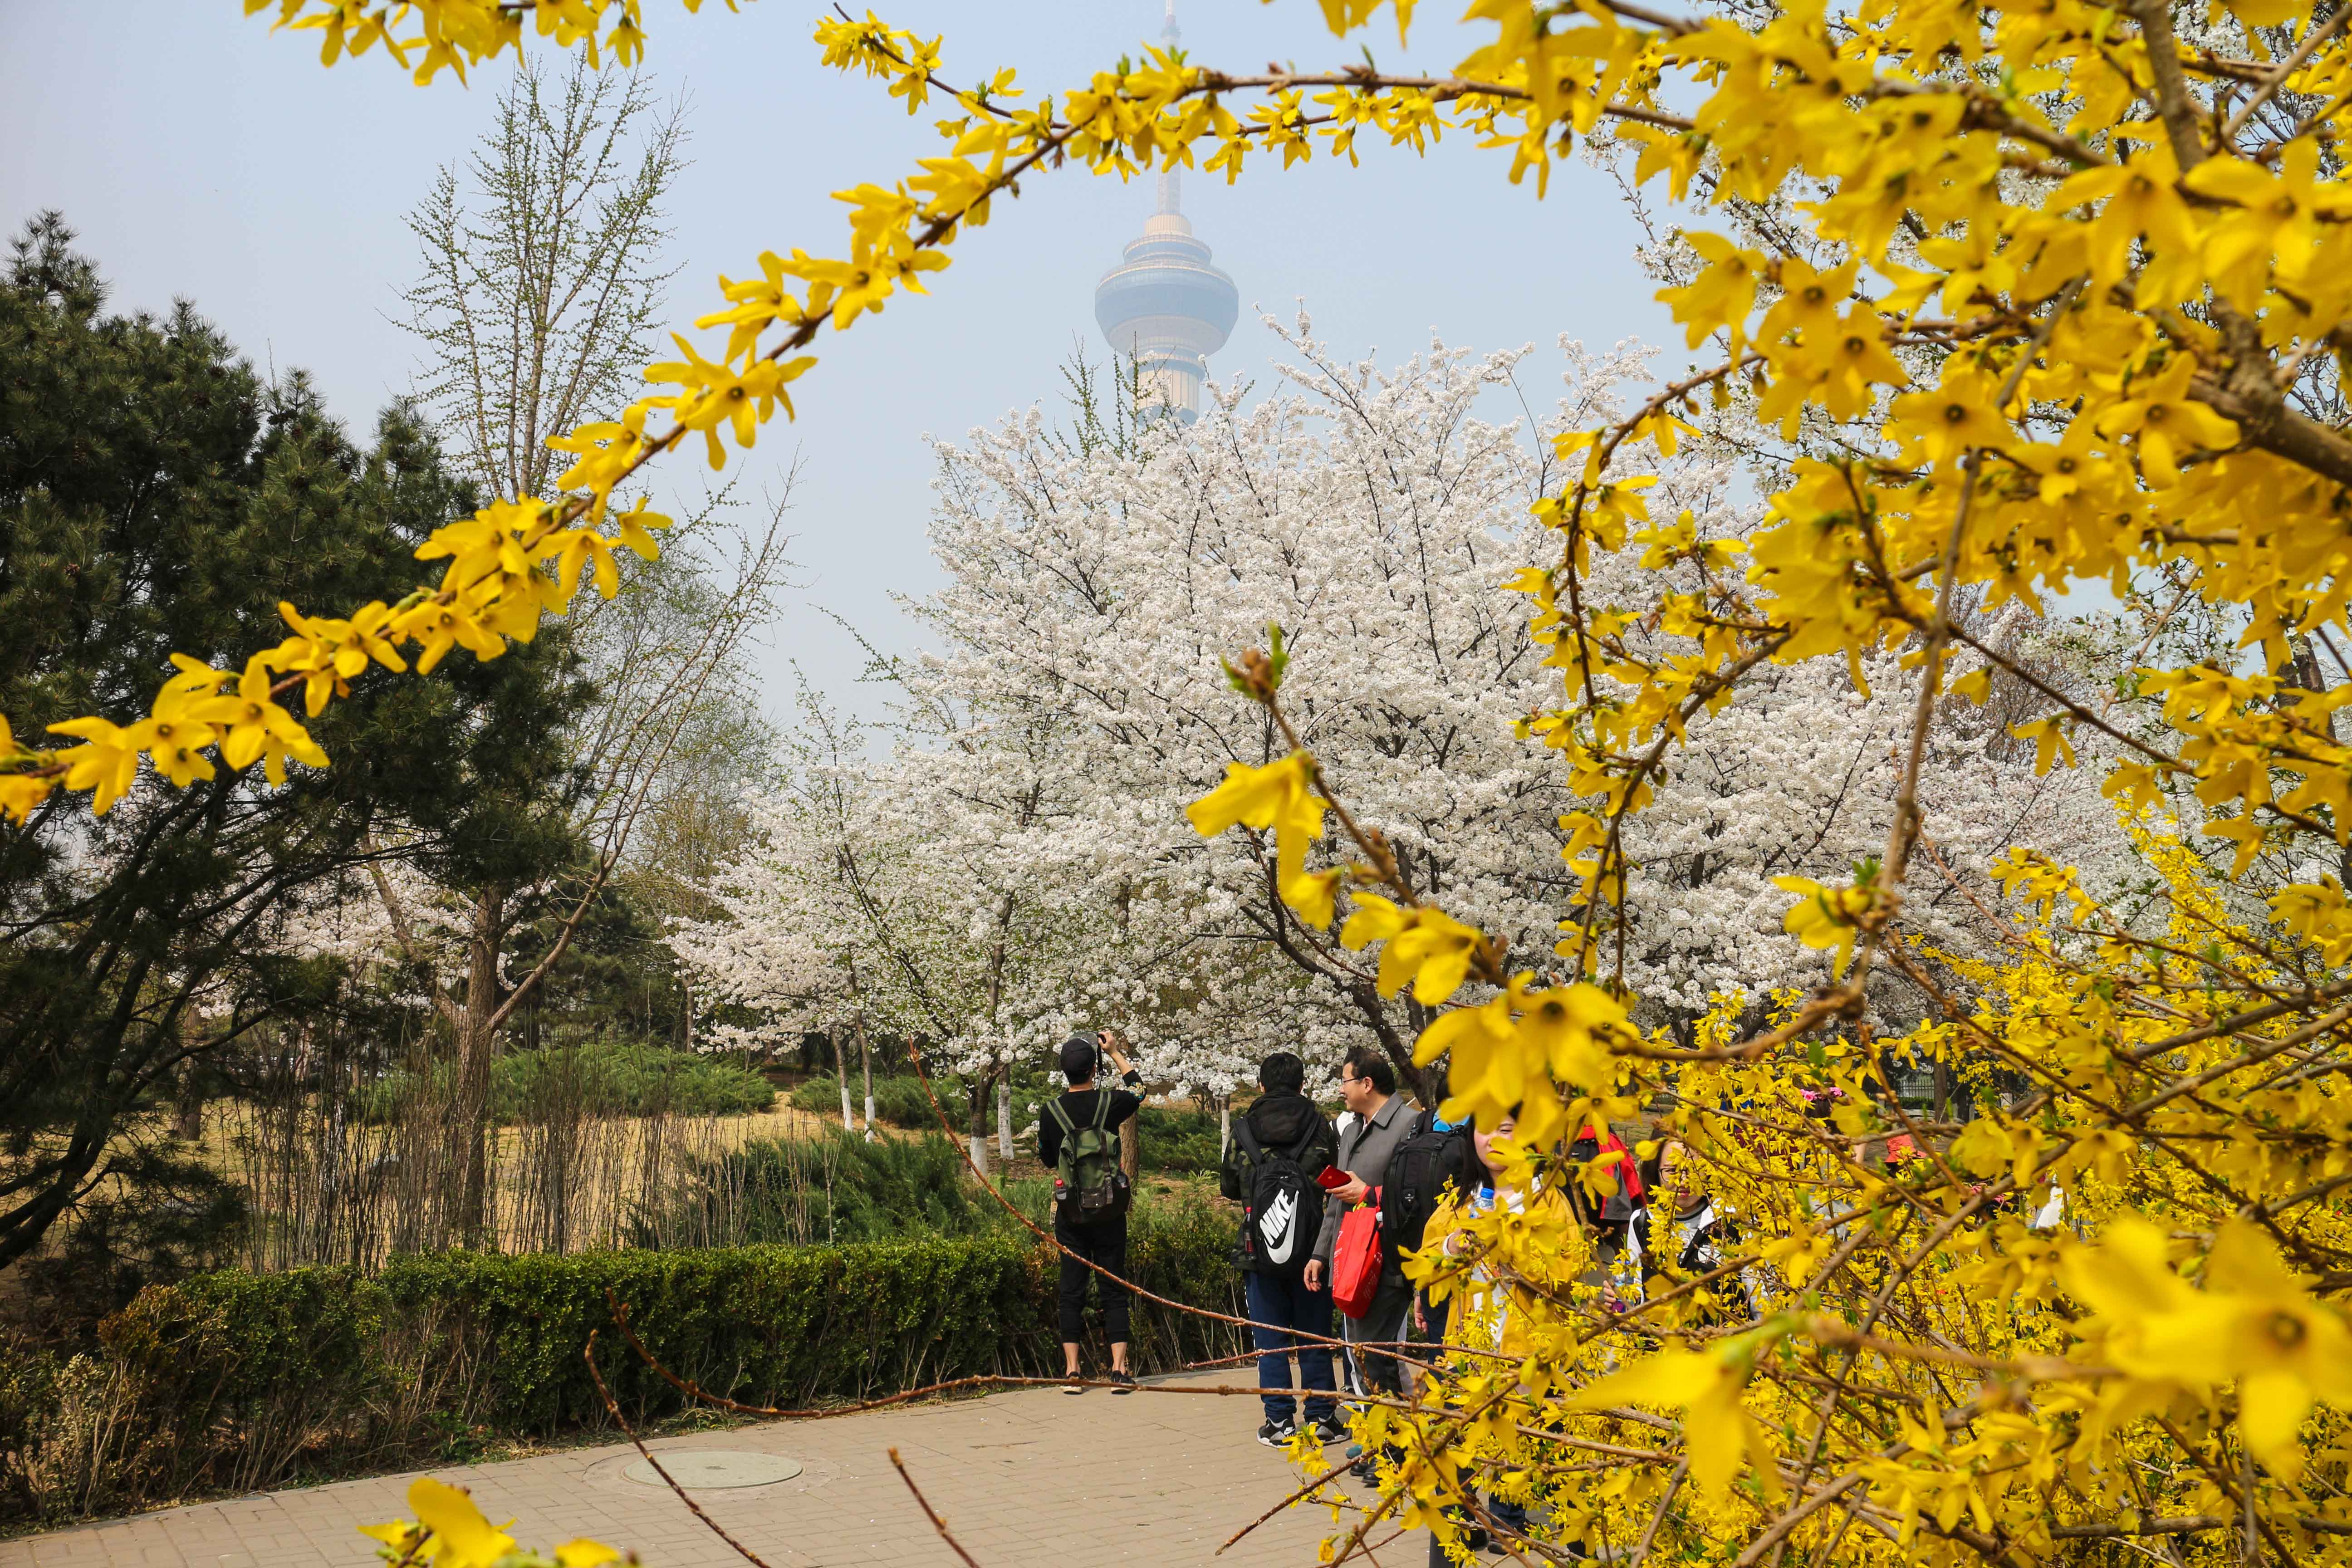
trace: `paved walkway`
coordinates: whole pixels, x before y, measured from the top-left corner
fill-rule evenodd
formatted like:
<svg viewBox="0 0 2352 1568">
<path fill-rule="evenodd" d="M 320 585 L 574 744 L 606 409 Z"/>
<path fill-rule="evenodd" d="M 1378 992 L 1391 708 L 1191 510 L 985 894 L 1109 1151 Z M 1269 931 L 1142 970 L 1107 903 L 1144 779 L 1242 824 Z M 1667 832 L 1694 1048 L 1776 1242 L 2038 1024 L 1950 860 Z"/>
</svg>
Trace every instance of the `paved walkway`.
<svg viewBox="0 0 2352 1568">
<path fill-rule="evenodd" d="M 1309 1566 L 1331 1521 L 1328 1509 L 1289 1509 L 1217 1559 L 1218 1543 L 1295 1489 L 1298 1478 L 1281 1454 L 1255 1443 L 1255 1399 L 1147 1391 L 1119 1398 L 1097 1388 L 1076 1399 L 1052 1389 L 1024 1389 L 971 1400 L 652 1439 L 653 1450 L 735 1449 L 788 1456 L 804 1466 L 799 1477 L 768 1486 L 695 1494 L 709 1515 L 774 1568 L 862 1563 L 956 1564 L 889 1465 L 886 1451 L 895 1445 L 919 1486 L 982 1568 L 1079 1563 Z M 373 1568 L 373 1547 L 355 1528 L 401 1515 L 413 1472 L 181 1508 L 0 1543 L 0 1568 Z M 640 1553 L 647 1568 L 742 1568 L 741 1562 L 666 1488 L 625 1478 L 637 1453 L 625 1444 L 425 1472 L 467 1487 L 494 1523 L 513 1516 L 518 1541 L 546 1549 L 580 1534 Z M 1418 1534 L 1382 1558 L 1419 1564 L 1425 1550 Z M 1222 1373 L 1173 1383 L 1236 1382 Z"/>
</svg>

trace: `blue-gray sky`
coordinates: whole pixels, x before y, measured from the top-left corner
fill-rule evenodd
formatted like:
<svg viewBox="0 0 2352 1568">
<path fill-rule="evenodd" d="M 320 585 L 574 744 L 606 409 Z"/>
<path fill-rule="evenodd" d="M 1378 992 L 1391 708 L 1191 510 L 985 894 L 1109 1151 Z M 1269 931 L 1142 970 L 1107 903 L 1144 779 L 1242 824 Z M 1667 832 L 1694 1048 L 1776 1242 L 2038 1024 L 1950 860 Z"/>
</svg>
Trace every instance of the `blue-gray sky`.
<svg viewBox="0 0 2352 1568">
<path fill-rule="evenodd" d="M 274 34 L 234 0 L 0 1 L 0 216 L 12 230 L 38 209 L 62 208 L 112 281 L 117 309 L 158 308 L 187 296 L 257 362 L 311 371 L 338 415 L 360 429 L 411 381 L 413 345 L 387 319 L 417 263 L 402 216 L 483 131 L 505 66 L 419 89 L 377 56 L 321 69 L 313 34 Z M 924 437 L 953 437 L 1035 402 L 1060 415 L 1058 370 L 1076 335 L 1101 358 L 1090 292 L 1152 207 L 1149 180 L 1122 184 L 1073 169 L 1035 178 L 961 243 L 927 298 L 896 298 L 883 317 L 819 340 L 820 365 L 795 388 L 801 420 L 770 425 L 744 469 L 750 494 L 771 488 L 795 450 L 804 463 L 792 525 L 803 583 L 769 641 L 778 711 L 787 658 L 838 691 L 857 673 L 855 645 L 817 606 L 839 613 L 888 647 L 908 643 L 888 597 L 934 581 L 923 542 L 932 467 Z M 1602 346 L 1626 336 L 1680 345 L 1632 258 L 1640 236 L 1607 179 L 1578 162 L 1557 169 L 1547 199 L 1507 184 L 1507 153 L 1477 151 L 1465 134 L 1420 158 L 1367 142 L 1357 171 L 1324 158 L 1286 174 L 1260 159 L 1237 186 L 1190 174 L 1183 205 L 1241 292 L 1244 316 L 1212 374 L 1263 374 L 1276 347 L 1252 307 L 1287 317 L 1300 297 L 1336 351 L 1398 362 L 1426 345 L 1431 332 L 1475 349 L 1538 345 L 1521 378 L 1540 410 L 1556 387 L 1558 333 Z M 898 177 L 938 147 L 929 110 L 912 120 L 875 83 L 821 69 L 810 41 L 814 0 L 745 0 L 741 13 L 647 0 L 648 68 L 662 92 L 689 95 L 690 164 L 673 195 L 676 321 L 711 308 L 719 271 L 745 276 L 761 248 L 842 255 L 846 239 L 835 189 Z M 1011 65 L 1032 93 L 1075 86 L 1160 28 L 1157 0 L 918 0 L 877 8 L 893 23 L 944 35 L 947 73 L 959 82 Z M 1199 61 L 1245 70 L 1278 58 L 1307 67 L 1356 59 L 1360 44 L 1330 37 L 1312 0 L 1179 0 L 1186 44 Z M 1381 64 L 1447 68 L 1478 40 L 1426 5 L 1407 51 L 1386 24 L 1368 39 Z"/>
</svg>

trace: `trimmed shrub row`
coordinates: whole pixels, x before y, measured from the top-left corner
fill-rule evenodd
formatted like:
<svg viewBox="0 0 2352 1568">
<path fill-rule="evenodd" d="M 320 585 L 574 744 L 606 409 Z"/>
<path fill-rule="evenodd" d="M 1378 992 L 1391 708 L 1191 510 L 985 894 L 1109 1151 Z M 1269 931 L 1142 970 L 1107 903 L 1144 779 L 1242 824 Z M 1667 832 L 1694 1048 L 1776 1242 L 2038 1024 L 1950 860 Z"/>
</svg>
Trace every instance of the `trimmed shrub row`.
<svg viewBox="0 0 2352 1568">
<path fill-rule="evenodd" d="M 247 1490 L 299 1479 L 473 1457 L 486 1442 L 604 1429 L 610 1422 L 582 1355 L 594 1330 L 598 1367 L 632 1423 L 677 1414 L 688 1401 L 627 1350 L 613 1329 L 606 1293 L 623 1301 L 647 1348 L 680 1376 L 746 1403 L 806 1408 L 982 1373 L 1049 1375 L 1059 1367 L 1053 1305 L 1055 1257 L 1025 1237 L 997 1235 L 826 1247 L 776 1247 L 509 1257 L 457 1254 L 402 1258 L 374 1276 L 332 1268 L 257 1275 L 225 1270 L 149 1289 L 103 1327 L 103 1351 L 25 1380 L 18 1405 L 0 1400 L 0 1518 L 58 1521 L 223 1489 Z M 1239 1312 L 1230 1221 L 1205 1205 L 1138 1210 L 1129 1255 L 1131 1277 L 1147 1289 L 1188 1304 Z M 1138 1302 L 1132 1329 L 1138 1365 L 1150 1371 L 1244 1349 L 1234 1329 Z"/>
</svg>

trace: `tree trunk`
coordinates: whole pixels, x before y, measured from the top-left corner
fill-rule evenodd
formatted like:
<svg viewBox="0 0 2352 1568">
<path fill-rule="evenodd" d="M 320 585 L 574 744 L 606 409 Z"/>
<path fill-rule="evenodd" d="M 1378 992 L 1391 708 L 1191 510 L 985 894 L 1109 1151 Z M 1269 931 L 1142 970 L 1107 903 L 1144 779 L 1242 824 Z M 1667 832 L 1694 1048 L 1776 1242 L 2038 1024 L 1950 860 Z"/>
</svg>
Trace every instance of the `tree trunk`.
<svg viewBox="0 0 2352 1568">
<path fill-rule="evenodd" d="M 1230 1148 L 1232 1142 L 1231 1118 L 1232 1114 L 1232 1100 L 1229 1093 L 1220 1103 L 1220 1145 L 1221 1158 L 1224 1150 Z"/>
<path fill-rule="evenodd" d="M 499 1005 L 499 960 L 505 912 L 502 886 L 486 883 L 477 897 L 467 942 L 468 967 L 467 989 L 457 1032 L 457 1090 L 451 1118 L 453 1163 L 460 1178 L 455 1226 L 463 1245 L 478 1247 L 488 1238 L 489 1159 L 488 1130 L 491 1066 L 497 1038 L 491 1023 Z"/>
<path fill-rule="evenodd" d="M 834 1058 L 839 1087 L 842 1123 L 845 1132 L 854 1132 L 856 1129 L 850 1087 L 846 1070 L 846 1060 L 839 1033 L 836 1029 L 828 1035 L 828 1046 Z"/>
<path fill-rule="evenodd" d="M 201 1065 L 194 1057 L 182 1063 L 176 1071 L 173 1124 L 173 1136 L 181 1141 L 193 1142 L 202 1139 L 204 1100 L 200 1079 Z"/>
<path fill-rule="evenodd" d="M 997 1115 L 999 1156 L 1008 1167 L 1013 1159 L 1013 1138 L 1011 1103 L 1010 1068 L 1009 1063 L 999 1069 L 997 1077 Z"/>
<path fill-rule="evenodd" d="M 967 1135 L 971 1164 L 984 1179 L 990 1172 L 990 1153 L 987 1135 L 988 1091 L 993 1074 L 983 1070 L 970 1080 Z"/>
<path fill-rule="evenodd" d="M 1003 995 L 1010 923 L 1014 906 L 1014 897 L 1009 892 L 1000 900 L 989 963 L 986 994 L 988 1024 L 992 1030 L 997 1024 Z M 985 1174 L 985 1121 L 987 1092 L 991 1081 L 1001 1072 L 1010 1072 L 1003 1064 L 992 1061 L 989 1069 L 972 1082 L 970 1134 L 976 1166 Z M 1006 1140 L 1006 1159 L 1010 1159 L 1009 1136 Z"/>
<path fill-rule="evenodd" d="M 869 1038 L 862 1014 L 857 1020 L 856 1029 L 861 1056 L 861 1066 L 863 1077 L 865 1138 L 870 1142 L 874 1137 L 875 1103 Z"/>
<path fill-rule="evenodd" d="M 1140 1119 L 1139 1115 L 1120 1123 L 1120 1165 L 1132 1188 L 1140 1179 Z"/>
</svg>

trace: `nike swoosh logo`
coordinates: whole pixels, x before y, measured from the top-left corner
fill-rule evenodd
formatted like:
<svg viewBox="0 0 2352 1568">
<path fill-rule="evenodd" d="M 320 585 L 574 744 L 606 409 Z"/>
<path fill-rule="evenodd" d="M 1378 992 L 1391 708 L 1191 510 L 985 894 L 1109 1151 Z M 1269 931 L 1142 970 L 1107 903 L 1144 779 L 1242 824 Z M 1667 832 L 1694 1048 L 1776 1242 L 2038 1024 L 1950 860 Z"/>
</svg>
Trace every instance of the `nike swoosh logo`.
<svg viewBox="0 0 2352 1568">
<path fill-rule="evenodd" d="M 1279 1194 L 1272 1206 L 1259 1219 L 1258 1227 L 1266 1245 L 1266 1260 L 1276 1265 L 1285 1263 L 1293 1251 L 1297 1237 L 1292 1224 L 1297 1206 L 1297 1195 L 1286 1192 Z"/>
</svg>

